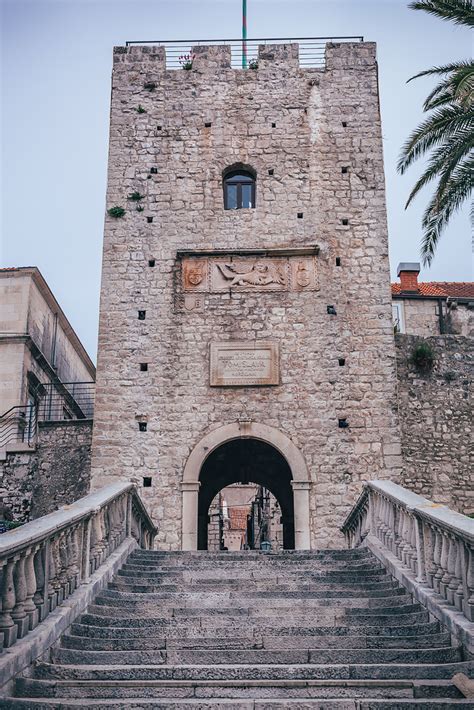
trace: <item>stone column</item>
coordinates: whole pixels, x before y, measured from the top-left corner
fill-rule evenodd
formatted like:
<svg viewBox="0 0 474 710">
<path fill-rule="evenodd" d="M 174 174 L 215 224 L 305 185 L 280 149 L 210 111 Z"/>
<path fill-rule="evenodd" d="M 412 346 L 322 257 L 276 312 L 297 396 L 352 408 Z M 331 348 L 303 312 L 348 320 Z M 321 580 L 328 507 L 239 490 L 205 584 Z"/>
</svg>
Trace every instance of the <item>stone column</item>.
<svg viewBox="0 0 474 710">
<path fill-rule="evenodd" d="M 292 481 L 291 484 L 293 489 L 294 501 L 295 544 L 295 550 L 307 550 L 311 549 L 310 534 L 309 495 L 310 485 L 310 481 Z"/>
<path fill-rule="evenodd" d="M 184 481 L 181 483 L 182 497 L 182 550 L 197 550 L 198 532 L 197 528 L 198 522 L 198 494 L 200 485 L 199 481 Z"/>
</svg>

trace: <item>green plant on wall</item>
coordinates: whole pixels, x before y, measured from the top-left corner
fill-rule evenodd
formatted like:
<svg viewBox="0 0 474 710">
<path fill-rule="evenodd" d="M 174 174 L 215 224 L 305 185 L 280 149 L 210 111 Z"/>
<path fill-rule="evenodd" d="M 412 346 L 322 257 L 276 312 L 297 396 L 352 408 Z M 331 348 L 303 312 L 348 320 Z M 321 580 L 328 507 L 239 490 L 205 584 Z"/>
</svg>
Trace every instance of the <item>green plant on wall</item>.
<svg viewBox="0 0 474 710">
<path fill-rule="evenodd" d="M 125 214 L 125 209 L 119 206 L 115 206 L 107 210 L 109 216 L 116 218 L 120 218 L 124 216 Z"/>
<path fill-rule="evenodd" d="M 144 211 L 144 207 L 140 205 L 139 204 L 136 208 L 137 213 L 138 212 L 140 212 Z"/>
<path fill-rule="evenodd" d="M 146 111 L 142 105 L 140 103 L 136 109 L 137 113 L 141 114 L 146 113 Z"/>
<path fill-rule="evenodd" d="M 137 191 L 134 191 L 129 195 L 127 199 L 131 201 L 138 202 L 144 199 L 144 195 Z"/>
<path fill-rule="evenodd" d="M 433 349 L 429 343 L 425 342 L 420 342 L 413 348 L 410 359 L 415 368 L 421 371 L 428 371 L 432 369 L 435 359 L 435 354 Z"/>
</svg>

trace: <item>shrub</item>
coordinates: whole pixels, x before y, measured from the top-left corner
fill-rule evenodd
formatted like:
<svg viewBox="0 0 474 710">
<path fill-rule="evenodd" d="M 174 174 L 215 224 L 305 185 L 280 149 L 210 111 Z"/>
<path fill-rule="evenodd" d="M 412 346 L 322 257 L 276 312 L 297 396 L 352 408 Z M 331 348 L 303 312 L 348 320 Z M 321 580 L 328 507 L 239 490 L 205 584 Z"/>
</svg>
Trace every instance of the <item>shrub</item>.
<svg viewBox="0 0 474 710">
<path fill-rule="evenodd" d="M 116 218 L 120 218 L 124 216 L 125 214 L 125 209 L 119 206 L 115 206 L 107 210 L 109 216 Z"/>
<path fill-rule="evenodd" d="M 411 356 L 411 361 L 415 368 L 422 371 L 427 371 L 432 369 L 435 359 L 435 354 L 430 344 L 426 342 L 419 342 L 413 349 Z"/>
<path fill-rule="evenodd" d="M 127 199 L 131 201 L 138 202 L 144 199 L 144 195 L 143 195 L 137 191 L 135 191 L 129 195 Z"/>
</svg>

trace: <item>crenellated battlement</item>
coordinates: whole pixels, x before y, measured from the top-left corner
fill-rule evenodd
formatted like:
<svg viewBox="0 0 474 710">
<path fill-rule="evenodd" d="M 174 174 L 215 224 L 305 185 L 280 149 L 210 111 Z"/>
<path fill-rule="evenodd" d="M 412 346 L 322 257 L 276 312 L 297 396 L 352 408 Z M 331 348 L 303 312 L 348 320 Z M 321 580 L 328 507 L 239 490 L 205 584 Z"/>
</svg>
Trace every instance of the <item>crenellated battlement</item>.
<svg viewBox="0 0 474 710">
<path fill-rule="evenodd" d="M 286 71 L 295 71 L 301 69 L 324 69 L 368 66 L 375 63 L 375 43 L 364 42 L 362 37 L 337 37 L 294 40 L 248 40 L 246 44 L 245 58 L 243 58 L 244 48 L 241 40 L 219 40 L 160 42 L 127 42 L 126 47 L 120 46 L 114 48 L 114 64 L 127 63 L 148 62 L 153 63 L 156 70 L 181 69 L 187 56 L 192 64 L 190 71 L 196 72 L 229 69 L 258 71 L 277 68 Z"/>
</svg>

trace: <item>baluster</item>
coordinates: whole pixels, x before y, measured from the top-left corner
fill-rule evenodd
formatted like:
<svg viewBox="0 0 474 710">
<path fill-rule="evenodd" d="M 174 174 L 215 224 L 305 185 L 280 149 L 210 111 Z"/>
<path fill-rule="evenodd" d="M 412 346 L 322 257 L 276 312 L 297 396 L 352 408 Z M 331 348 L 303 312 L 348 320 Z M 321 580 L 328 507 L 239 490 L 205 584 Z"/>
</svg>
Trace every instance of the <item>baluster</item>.
<svg viewBox="0 0 474 710">
<path fill-rule="evenodd" d="M 461 580 L 456 577 L 456 566 L 457 558 L 459 555 L 458 543 L 457 538 L 453 535 L 449 535 L 449 543 L 447 567 L 450 579 L 446 592 L 446 598 L 449 603 L 454 605 L 454 597 Z"/>
<path fill-rule="evenodd" d="M 80 572 L 79 567 L 79 545 L 78 541 L 79 531 L 79 525 L 76 525 L 72 530 L 71 528 L 69 543 L 69 558 L 68 577 L 71 594 L 77 587 L 79 583 L 79 576 Z"/>
<path fill-rule="evenodd" d="M 400 536 L 399 532 L 400 524 L 400 509 L 398 505 L 394 504 L 393 509 L 393 529 L 394 533 L 393 552 L 396 557 L 399 558 Z"/>
<path fill-rule="evenodd" d="M 421 519 L 417 516 L 413 516 L 413 520 L 415 536 L 416 558 L 416 581 L 421 584 L 426 584 L 426 566 L 425 547 L 423 523 Z"/>
<path fill-rule="evenodd" d="M 94 573 L 99 564 L 101 531 L 98 511 L 93 514 L 91 521 L 91 539 L 90 566 L 90 574 Z"/>
<path fill-rule="evenodd" d="M 43 621 L 47 614 L 45 602 L 45 559 L 46 551 L 44 546 L 38 549 L 34 557 L 34 566 L 36 581 L 36 591 L 33 600 L 37 608 L 39 616 L 39 621 Z"/>
<path fill-rule="evenodd" d="M 441 565 L 442 534 L 437 528 L 433 528 L 435 539 L 433 558 L 434 565 L 435 569 L 435 573 L 432 580 L 433 586 L 435 592 L 439 593 L 440 589 L 440 581 L 444 573 L 444 571 Z"/>
<path fill-rule="evenodd" d="M 425 535 L 424 533 L 425 547 L 426 569 L 427 585 L 434 590 L 434 579 L 437 569 L 434 560 L 434 555 L 436 538 L 436 534 L 434 528 L 429 523 L 424 524 Z"/>
<path fill-rule="evenodd" d="M 397 557 L 403 564 L 404 547 L 405 543 L 404 542 L 404 513 L 403 509 L 399 507 L 398 512 L 398 528 L 397 532 L 398 542 Z"/>
<path fill-rule="evenodd" d="M 34 600 L 34 596 L 37 588 L 35 571 L 34 566 L 34 560 L 37 547 L 29 548 L 27 552 L 25 564 L 26 588 L 27 592 L 25 602 L 25 608 L 29 621 L 29 630 L 33 630 L 37 626 L 39 619 L 39 615 Z"/>
<path fill-rule="evenodd" d="M 409 546 L 410 566 L 413 572 L 418 575 L 417 553 L 416 538 L 416 523 L 415 519 L 411 510 L 407 513 L 409 521 L 409 529 L 410 533 L 409 538 Z"/>
<path fill-rule="evenodd" d="M 1 591 L 2 601 L 2 609 L 0 617 L 0 632 L 3 633 L 3 643 L 4 647 L 8 647 L 15 643 L 17 636 L 17 627 L 11 615 L 12 610 L 15 606 L 15 590 L 13 576 L 14 561 L 13 558 L 6 561 L 2 561 L 2 587 Z"/>
<path fill-rule="evenodd" d="M 466 548 L 468 560 L 467 561 L 467 568 L 465 582 L 466 591 L 464 595 L 465 600 L 464 607 L 464 614 L 470 621 L 474 621 L 474 550 L 470 547 Z"/>
<path fill-rule="evenodd" d="M 458 581 L 458 586 L 454 593 L 453 603 L 458 610 L 463 611 L 464 599 L 464 591 L 463 574 L 467 569 L 465 550 L 463 543 L 461 539 L 456 539 L 457 549 L 456 553 L 455 574 L 454 572 L 455 577 Z"/>
<path fill-rule="evenodd" d="M 29 630 L 29 618 L 25 609 L 25 603 L 27 595 L 27 590 L 25 570 L 25 554 L 23 551 L 16 559 L 16 563 L 14 567 L 13 576 L 14 581 L 16 602 L 11 614 L 12 618 L 16 624 L 18 628 L 17 638 L 23 638 Z"/>
<path fill-rule="evenodd" d="M 443 598 L 447 599 L 447 588 L 451 579 L 451 577 L 448 571 L 449 538 L 446 532 L 442 532 L 442 537 L 441 558 L 440 563 L 443 573 L 439 585 L 439 592 Z"/>
<path fill-rule="evenodd" d="M 56 536 L 50 540 L 49 561 L 49 573 L 50 571 L 48 588 L 49 610 L 50 612 L 54 610 L 58 604 L 60 584 L 59 577 L 60 570 L 59 551 L 59 543 L 58 536 Z"/>
</svg>

